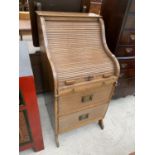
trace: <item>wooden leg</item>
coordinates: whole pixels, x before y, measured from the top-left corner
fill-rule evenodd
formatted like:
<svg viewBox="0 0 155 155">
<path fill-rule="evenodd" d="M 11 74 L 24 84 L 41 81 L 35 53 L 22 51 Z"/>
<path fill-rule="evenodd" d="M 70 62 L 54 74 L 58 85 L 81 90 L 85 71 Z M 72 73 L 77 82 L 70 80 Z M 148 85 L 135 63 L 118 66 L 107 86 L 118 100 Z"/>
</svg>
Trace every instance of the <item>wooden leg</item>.
<svg viewBox="0 0 155 155">
<path fill-rule="evenodd" d="M 55 135 L 55 140 L 57 148 L 58 147 L 61 146 L 59 144 L 58 135 Z"/>
<path fill-rule="evenodd" d="M 98 121 L 98 123 L 101 129 L 103 130 L 104 129 L 103 120 L 102 119 Z"/>
</svg>

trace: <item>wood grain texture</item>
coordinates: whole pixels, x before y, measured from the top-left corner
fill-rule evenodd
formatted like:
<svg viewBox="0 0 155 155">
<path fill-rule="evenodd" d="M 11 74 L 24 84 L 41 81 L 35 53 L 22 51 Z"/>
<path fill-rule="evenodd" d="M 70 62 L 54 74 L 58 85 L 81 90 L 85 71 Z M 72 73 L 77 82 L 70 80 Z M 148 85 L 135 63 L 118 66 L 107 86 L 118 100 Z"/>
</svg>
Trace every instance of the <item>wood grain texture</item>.
<svg viewBox="0 0 155 155">
<path fill-rule="evenodd" d="M 40 41 L 41 49 L 44 56 L 43 63 L 45 73 L 45 78 L 49 85 L 54 86 L 54 97 L 52 109 L 54 109 L 54 124 L 55 134 L 57 146 L 59 146 L 58 139 L 58 135 L 63 132 L 76 128 L 91 122 L 97 121 L 103 119 L 106 112 L 112 95 L 115 87 L 115 84 L 119 76 L 120 69 L 118 61 L 108 48 L 105 38 L 104 24 L 100 16 L 92 14 L 66 13 L 46 12 L 37 12 L 38 17 L 38 21 L 40 36 L 39 35 Z M 80 121 L 84 119 L 87 119 L 88 116 L 88 121 Z M 84 113 L 89 112 L 89 115 Z"/>
<path fill-rule="evenodd" d="M 108 104 L 104 104 L 106 105 L 97 106 L 93 108 L 88 108 L 85 110 L 80 111 L 66 116 L 60 117 L 59 118 L 59 133 L 60 133 L 71 130 L 72 129 L 76 128 L 89 123 L 95 121 L 99 120 L 103 118 L 107 110 L 108 106 Z"/>
</svg>

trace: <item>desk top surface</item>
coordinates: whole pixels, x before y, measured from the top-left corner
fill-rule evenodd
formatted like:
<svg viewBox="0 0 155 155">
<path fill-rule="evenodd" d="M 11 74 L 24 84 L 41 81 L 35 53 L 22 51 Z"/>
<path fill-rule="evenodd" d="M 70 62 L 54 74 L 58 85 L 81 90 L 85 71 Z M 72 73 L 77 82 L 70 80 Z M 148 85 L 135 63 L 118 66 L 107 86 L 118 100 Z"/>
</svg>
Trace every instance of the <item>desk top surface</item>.
<svg viewBox="0 0 155 155">
<path fill-rule="evenodd" d="M 32 76 L 33 76 L 31 65 L 29 56 L 28 47 L 27 43 L 24 41 L 20 41 L 19 44 L 19 77 Z"/>
</svg>

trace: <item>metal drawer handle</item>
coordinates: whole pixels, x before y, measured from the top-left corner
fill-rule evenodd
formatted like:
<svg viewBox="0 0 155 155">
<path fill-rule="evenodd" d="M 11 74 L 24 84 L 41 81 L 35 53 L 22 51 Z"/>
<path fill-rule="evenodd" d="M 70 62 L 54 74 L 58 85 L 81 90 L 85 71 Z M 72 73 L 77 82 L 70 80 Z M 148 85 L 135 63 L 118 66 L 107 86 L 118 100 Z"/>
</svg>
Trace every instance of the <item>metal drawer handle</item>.
<svg viewBox="0 0 155 155">
<path fill-rule="evenodd" d="M 131 33 L 130 38 L 133 42 L 135 40 L 135 36 L 136 35 L 132 34 Z"/>
<path fill-rule="evenodd" d="M 121 64 L 121 67 L 124 68 L 128 65 L 124 63 L 125 64 Z"/>
<path fill-rule="evenodd" d="M 86 114 L 80 115 L 79 117 L 79 121 L 81 121 L 85 119 L 88 119 L 89 115 L 88 113 Z"/>
<path fill-rule="evenodd" d="M 108 78 L 112 75 L 110 74 L 103 74 L 102 77 L 104 78 Z"/>
<path fill-rule="evenodd" d="M 120 78 L 124 76 L 124 73 L 120 73 L 119 78 L 120 76 Z"/>
<path fill-rule="evenodd" d="M 82 12 L 86 12 L 87 8 L 87 6 L 85 4 L 82 8 Z"/>
<path fill-rule="evenodd" d="M 85 96 L 82 96 L 81 101 L 83 103 L 87 102 L 92 101 L 93 97 L 93 95 L 89 95 Z"/>
<path fill-rule="evenodd" d="M 125 49 L 126 53 L 132 53 L 133 49 L 131 48 L 127 48 Z"/>
</svg>

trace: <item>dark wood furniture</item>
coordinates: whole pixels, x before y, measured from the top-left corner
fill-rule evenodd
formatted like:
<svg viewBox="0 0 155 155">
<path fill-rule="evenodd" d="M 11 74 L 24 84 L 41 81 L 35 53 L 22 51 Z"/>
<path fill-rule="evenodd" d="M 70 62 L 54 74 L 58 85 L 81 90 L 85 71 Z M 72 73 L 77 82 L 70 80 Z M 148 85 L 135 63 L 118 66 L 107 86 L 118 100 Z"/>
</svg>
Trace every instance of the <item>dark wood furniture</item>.
<svg viewBox="0 0 155 155">
<path fill-rule="evenodd" d="M 133 95 L 135 91 L 135 39 L 135 0 L 104 0 L 102 5 L 102 9 L 101 14 L 103 17 L 105 24 L 106 35 L 107 43 L 111 51 L 115 54 L 119 61 L 121 69 L 120 77 L 118 83 L 118 85 L 115 91 L 115 94 L 113 98 L 123 97 L 127 95 Z"/>
<path fill-rule="evenodd" d="M 26 42 L 20 42 L 19 47 L 20 45 L 19 54 L 19 142 L 20 148 L 19 146 L 20 151 L 22 151 L 29 148 L 33 148 L 35 151 L 39 151 L 43 149 L 44 149 L 40 122 L 38 105 L 37 104 L 37 99 L 35 90 L 34 79 L 31 68 L 28 52 L 27 45 L 26 47 Z"/>
<path fill-rule="evenodd" d="M 104 24 L 101 16 L 95 14 L 79 13 L 72 13 L 41 11 L 37 11 L 38 18 L 39 38 L 42 55 L 42 63 L 44 74 L 43 74 L 47 85 L 51 87 L 51 95 L 53 98 L 47 106 L 47 109 L 51 118 L 55 133 L 56 144 L 59 146 L 58 135 L 62 133 L 79 127 L 97 121 L 102 130 L 103 128 L 103 123 L 102 121 L 105 116 L 107 110 L 118 78 L 120 69 L 118 61 L 108 48 L 106 43 L 105 36 Z"/>
</svg>

